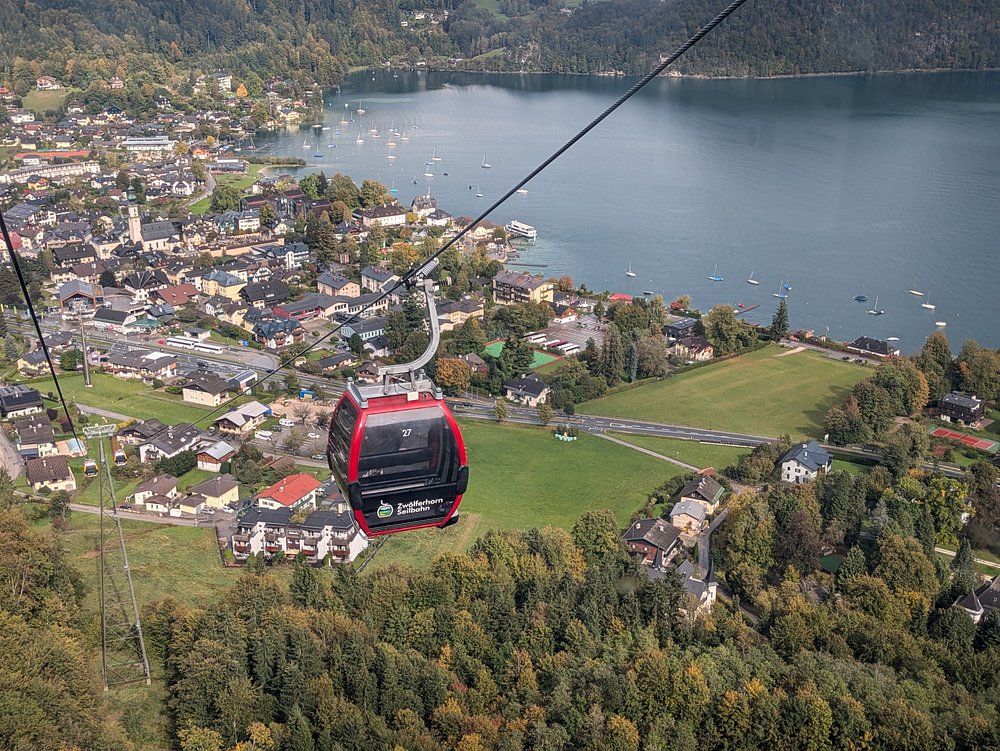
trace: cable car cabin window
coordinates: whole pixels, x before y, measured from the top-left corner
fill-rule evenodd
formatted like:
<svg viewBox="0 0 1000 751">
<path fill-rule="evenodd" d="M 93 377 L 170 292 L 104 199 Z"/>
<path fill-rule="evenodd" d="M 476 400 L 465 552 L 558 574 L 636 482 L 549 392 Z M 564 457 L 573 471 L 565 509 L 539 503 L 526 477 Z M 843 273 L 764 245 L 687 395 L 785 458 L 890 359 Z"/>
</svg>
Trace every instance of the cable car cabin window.
<svg viewBox="0 0 1000 751">
<path fill-rule="evenodd" d="M 354 428 L 358 418 L 358 410 L 349 399 L 344 398 L 335 412 L 331 421 L 328 440 L 328 450 L 333 461 L 332 469 L 343 476 L 339 479 L 346 484 L 349 459 Z"/>
<path fill-rule="evenodd" d="M 369 415 L 365 424 L 358 465 L 358 479 L 362 487 L 370 488 L 393 484 L 419 485 L 454 482 L 458 467 L 456 460 L 455 438 L 440 408 L 427 408 Z"/>
</svg>

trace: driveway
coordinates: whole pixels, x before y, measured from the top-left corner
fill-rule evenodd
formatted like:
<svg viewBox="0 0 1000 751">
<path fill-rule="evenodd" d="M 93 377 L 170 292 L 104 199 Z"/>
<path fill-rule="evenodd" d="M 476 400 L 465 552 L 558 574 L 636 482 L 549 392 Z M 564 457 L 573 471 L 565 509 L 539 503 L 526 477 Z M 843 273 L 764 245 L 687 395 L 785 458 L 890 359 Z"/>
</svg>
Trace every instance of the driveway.
<svg viewBox="0 0 1000 751">
<path fill-rule="evenodd" d="M 11 441 L 7 435 L 6 431 L 0 430 L 0 454 L 2 458 L 3 465 L 12 479 L 15 479 L 21 475 L 23 470 L 23 463 L 15 445 Z"/>
</svg>

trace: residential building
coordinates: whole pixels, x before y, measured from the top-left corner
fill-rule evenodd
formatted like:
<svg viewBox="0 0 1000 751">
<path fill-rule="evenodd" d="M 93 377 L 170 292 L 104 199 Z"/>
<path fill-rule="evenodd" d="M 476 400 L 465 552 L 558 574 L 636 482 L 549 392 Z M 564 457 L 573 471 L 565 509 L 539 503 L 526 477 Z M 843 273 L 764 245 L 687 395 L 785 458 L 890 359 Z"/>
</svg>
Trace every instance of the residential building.
<svg viewBox="0 0 1000 751">
<path fill-rule="evenodd" d="M 468 365 L 472 374 L 487 375 L 489 369 L 487 363 L 478 355 L 474 353 L 469 353 L 471 354 L 460 355 L 457 358 Z"/>
<path fill-rule="evenodd" d="M 664 519 L 654 518 L 637 521 L 624 531 L 623 538 L 631 554 L 636 557 L 640 565 L 655 569 L 663 570 L 680 545 L 680 533 L 678 529 L 669 524 Z"/>
<path fill-rule="evenodd" d="M 129 498 L 135 505 L 146 505 L 151 496 L 171 500 L 177 495 L 178 478 L 167 474 L 146 481 L 137 486 Z"/>
<path fill-rule="evenodd" d="M 248 305 L 260 309 L 268 308 L 286 301 L 290 299 L 290 293 L 286 284 L 281 281 L 268 281 L 258 283 L 248 284 L 240 290 L 239 295 Z"/>
<path fill-rule="evenodd" d="M 127 311 L 120 310 L 116 310 L 107 307 L 103 307 L 96 310 L 90 320 L 90 325 L 96 329 L 114 332 L 120 334 L 125 333 L 129 325 L 136 322 L 137 316 Z"/>
<path fill-rule="evenodd" d="M 683 587 L 689 599 L 694 605 L 692 613 L 688 607 L 680 609 L 687 615 L 692 616 L 696 613 L 710 611 L 717 598 L 718 583 L 714 575 L 714 567 L 710 564 L 708 572 L 704 571 L 689 560 L 685 560 L 675 569 L 681 578 Z"/>
<path fill-rule="evenodd" d="M 383 205 L 364 209 L 358 209 L 353 212 L 353 217 L 361 222 L 364 227 L 368 228 L 376 226 L 383 227 L 402 226 L 406 224 L 407 209 L 397 205 Z"/>
<path fill-rule="evenodd" d="M 157 270 L 151 271 L 145 270 L 131 273 L 121 279 L 120 286 L 127 292 L 132 295 L 134 302 L 147 302 L 151 293 L 170 287 L 170 281 L 164 272 Z"/>
<path fill-rule="evenodd" d="M 22 384 L 16 384 L 9 386 L 0 386 L 0 415 L 5 419 L 20 417 L 45 410 L 41 395 L 38 390 L 30 388 Z"/>
<path fill-rule="evenodd" d="M 340 353 L 340 354 L 328 356 L 320 359 L 317 362 L 323 372 L 327 372 L 355 366 L 361 361 L 352 353 Z"/>
<path fill-rule="evenodd" d="M 290 318 L 300 321 L 310 320 L 316 318 L 327 318 L 331 315 L 338 304 L 337 298 L 319 293 L 310 292 L 306 294 L 299 300 L 275 305 L 272 312 L 276 317 Z"/>
<path fill-rule="evenodd" d="M 456 301 L 444 301 L 437 306 L 439 317 L 448 321 L 454 325 L 459 325 L 471 318 L 482 319 L 485 313 L 484 301 L 480 298 L 466 297 Z"/>
<path fill-rule="evenodd" d="M 291 318 L 275 318 L 255 323 L 253 329 L 253 337 L 255 341 L 271 349 L 276 349 L 294 344 L 302 343 L 306 332 L 299 321 Z"/>
<path fill-rule="evenodd" d="M 668 341 L 673 341 L 693 336 L 697 321 L 693 318 L 685 317 L 669 323 L 663 327 L 663 332 Z"/>
<path fill-rule="evenodd" d="M 136 446 L 151 439 L 151 438 L 168 427 L 158 419 L 153 418 L 145 421 L 135 422 L 119 430 L 116 435 L 120 444 Z"/>
<path fill-rule="evenodd" d="M 199 295 L 197 288 L 193 285 L 188 283 L 182 283 L 168 286 L 154 290 L 149 295 L 150 299 L 177 308 L 181 307 L 197 299 Z"/>
<path fill-rule="evenodd" d="M 237 451 L 236 447 L 224 441 L 220 440 L 212 444 L 200 449 L 197 455 L 197 467 L 203 470 L 217 472 L 221 472 L 223 464 L 231 461 Z"/>
<path fill-rule="evenodd" d="M 69 467 L 67 457 L 59 455 L 55 455 L 26 460 L 25 473 L 28 484 L 34 491 L 46 488 L 52 491 L 65 490 L 71 492 L 76 490 L 75 478 Z"/>
<path fill-rule="evenodd" d="M 271 408 L 259 402 L 253 401 L 239 406 L 216 419 L 214 423 L 217 427 L 220 434 L 241 437 L 247 436 L 271 415 Z"/>
<path fill-rule="evenodd" d="M 18 372 L 27 376 L 33 376 L 48 372 L 48 363 L 43 350 L 35 350 L 24 354 L 17 360 L 16 365 Z"/>
<path fill-rule="evenodd" d="M 213 374 L 205 374 L 191 377 L 189 381 L 182 386 L 182 400 L 207 406 L 217 406 L 229 398 L 230 386 L 227 380 Z"/>
<path fill-rule="evenodd" d="M 193 424 L 182 423 L 175 426 L 168 426 L 145 441 L 138 444 L 138 454 L 140 462 L 151 462 L 163 458 L 170 458 L 188 450 L 192 450 L 202 437 L 202 431 Z"/>
<path fill-rule="evenodd" d="M 108 358 L 106 367 L 120 377 L 133 378 L 138 378 L 148 381 L 154 379 L 167 379 L 177 376 L 177 360 L 175 356 L 164 352 L 137 349 L 122 353 L 112 353 Z"/>
<path fill-rule="evenodd" d="M 865 336 L 860 336 L 852 342 L 846 345 L 848 350 L 869 356 L 883 358 L 891 356 L 899 356 L 900 350 L 888 342 Z"/>
<path fill-rule="evenodd" d="M 325 272 L 317 278 L 318 293 L 334 296 L 357 297 L 361 294 L 361 288 L 357 283 L 345 277 L 328 272 Z"/>
<path fill-rule="evenodd" d="M 540 276 L 534 276 L 528 273 L 520 273 L 512 271 L 502 270 L 494 277 L 493 284 L 494 300 L 499 304 L 508 304 L 530 302 L 552 302 L 555 284 L 547 281 Z"/>
<path fill-rule="evenodd" d="M 321 483 L 312 476 L 307 474 L 292 474 L 280 480 L 273 485 L 257 494 L 255 498 L 256 506 L 273 509 L 286 508 L 294 510 L 299 508 L 315 506 L 316 492 Z"/>
<path fill-rule="evenodd" d="M 708 515 L 715 514 L 725 491 L 724 487 L 711 477 L 704 475 L 700 475 L 689 482 L 683 487 L 678 496 L 678 501 L 697 503 L 704 507 Z"/>
<path fill-rule="evenodd" d="M 948 422 L 956 422 L 971 425 L 976 423 L 985 416 L 985 401 L 973 395 L 967 395 L 957 391 L 953 391 L 941 398 L 938 403 L 939 410 L 941 419 Z"/>
<path fill-rule="evenodd" d="M 535 407 L 540 403 L 545 401 L 551 390 L 537 374 L 531 373 L 509 381 L 503 384 L 506 398 L 512 401 L 531 407 Z"/>
<path fill-rule="evenodd" d="M 13 425 L 16 435 L 18 451 L 22 458 L 30 459 L 54 455 L 58 453 L 55 441 L 54 430 L 50 421 L 41 414 L 17 420 Z"/>
<path fill-rule="evenodd" d="M 245 561 L 250 554 L 263 555 L 269 559 L 279 553 L 294 557 L 301 553 L 310 564 L 352 562 L 369 544 L 357 528 L 349 508 L 341 501 L 331 509 L 314 511 L 300 524 L 291 523 L 291 509 L 251 509 L 239 522 L 230 542 L 236 560 Z"/>
<path fill-rule="evenodd" d="M 821 472 L 829 472 L 832 465 L 832 459 L 829 453 L 814 440 L 807 443 L 797 444 L 790 449 L 780 461 L 781 479 L 786 482 L 798 484 L 811 481 Z"/>
<path fill-rule="evenodd" d="M 702 362 L 710 360 L 714 357 L 714 347 L 705 336 L 685 336 L 674 341 L 668 349 L 668 353 L 677 357 L 694 362 Z"/>
<path fill-rule="evenodd" d="M 964 596 L 957 599 L 954 605 L 964 611 L 972 618 L 973 622 L 978 624 L 989 612 L 1000 611 L 1000 574 L 991 580 Z"/>
<path fill-rule="evenodd" d="M 211 478 L 191 487 L 188 493 L 200 496 L 204 499 L 204 505 L 210 508 L 221 508 L 228 505 L 235 505 L 239 499 L 239 481 L 229 473 Z"/>
<path fill-rule="evenodd" d="M 684 534 L 690 537 L 696 537 L 701 534 L 708 525 L 708 512 L 705 506 L 693 501 L 683 500 L 676 503 L 670 512 L 670 523 Z"/>
<path fill-rule="evenodd" d="M 376 318 L 363 319 L 344 324 L 341 328 L 340 334 L 344 339 L 349 339 L 356 333 L 363 341 L 367 341 L 385 334 L 385 318 L 380 317 Z"/>
<path fill-rule="evenodd" d="M 371 292 L 381 292 L 384 288 L 392 285 L 399 281 L 400 277 L 389 270 L 381 267 L 367 266 L 361 271 L 361 289 Z"/>
</svg>

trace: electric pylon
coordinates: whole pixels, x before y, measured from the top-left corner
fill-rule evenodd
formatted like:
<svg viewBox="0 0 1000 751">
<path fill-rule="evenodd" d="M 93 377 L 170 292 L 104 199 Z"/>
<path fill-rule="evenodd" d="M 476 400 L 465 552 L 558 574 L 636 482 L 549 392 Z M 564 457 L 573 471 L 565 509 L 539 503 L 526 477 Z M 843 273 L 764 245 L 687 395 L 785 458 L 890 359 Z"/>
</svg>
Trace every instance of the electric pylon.
<svg viewBox="0 0 1000 751">
<path fill-rule="evenodd" d="M 100 605 L 102 633 L 102 671 L 104 688 L 142 681 L 150 684 L 150 671 L 126 549 L 110 468 L 105 449 L 106 439 L 114 433 L 114 424 L 85 426 L 84 431 L 88 438 L 97 440 L 99 448 L 98 473 L 100 514 L 100 548 L 99 569 Z"/>
</svg>

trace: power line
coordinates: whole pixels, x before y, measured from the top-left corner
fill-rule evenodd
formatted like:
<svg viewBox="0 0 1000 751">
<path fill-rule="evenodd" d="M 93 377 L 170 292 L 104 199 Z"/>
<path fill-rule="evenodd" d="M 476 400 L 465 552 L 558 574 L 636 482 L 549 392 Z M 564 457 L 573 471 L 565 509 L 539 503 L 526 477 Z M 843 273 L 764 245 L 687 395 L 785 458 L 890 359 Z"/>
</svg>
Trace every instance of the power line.
<svg viewBox="0 0 1000 751">
<path fill-rule="evenodd" d="M 409 270 L 396 282 L 361 309 L 336 325 L 333 329 L 300 351 L 282 361 L 269 373 L 259 380 L 257 384 L 264 383 L 278 372 L 321 345 L 346 325 L 359 319 L 363 313 L 393 294 L 401 287 L 407 286 L 440 256 L 523 187 L 644 87 L 653 80 L 746 2 L 746 0 L 734 0 L 730 4 L 678 47 L 602 112 L 486 209 L 463 229 L 423 262 Z M 252 386 L 244 389 L 198 421 L 208 419 L 228 408 L 236 400 L 250 392 Z"/>
<path fill-rule="evenodd" d="M 55 388 L 77 445 L 82 448 L 83 444 L 78 435 L 66 401 L 62 392 L 51 355 L 45 340 L 29 291 L 18 256 L 15 252 L 6 222 L 2 212 L 0 212 L 0 230 L 7 247 L 9 256 L 16 275 L 43 352 L 54 382 Z M 88 353 L 84 352 L 82 356 L 86 359 Z"/>
</svg>

